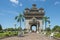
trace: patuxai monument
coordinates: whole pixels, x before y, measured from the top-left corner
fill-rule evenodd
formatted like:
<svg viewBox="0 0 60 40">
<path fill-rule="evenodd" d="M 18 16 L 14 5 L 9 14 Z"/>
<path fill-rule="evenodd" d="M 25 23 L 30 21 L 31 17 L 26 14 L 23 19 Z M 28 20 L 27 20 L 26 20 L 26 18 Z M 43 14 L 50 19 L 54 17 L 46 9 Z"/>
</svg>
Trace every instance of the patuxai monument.
<svg viewBox="0 0 60 40">
<path fill-rule="evenodd" d="M 60 26 L 57 25 L 55 26 L 52 29 L 50 28 L 51 26 L 50 26 L 51 23 L 50 23 L 51 21 L 50 21 L 50 17 L 47 17 L 47 15 L 45 15 L 45 11 L 47 11 L 47 10 L 44 10 L 44 8 L 41 8 L 39 5 L 41 4 L 39 4 L 39 5 L 38 4 L 31 4 L 32 7 L 31 8 L 26 8 L 26 7 L 23 8 L 24 11 L 23 11 L 23 13 L 19 13 L 19 15 L 15 15 L 15 17 L 14 17 L 17 22 L 16 23 L 16 24 L 12 21 L 13 19 L 11 20 L 12 17 L 10 18 L 10 14 L 9 14 L 9 19 L 7 19 L 7 21 L 5 19 L 7 18 L 4 19 L 3 21 L 5 25 L 7 23 L 8 24 L 7 22 L 9 22 L 9 20 L 11 20 L 9 24 L 10 25 L 10 23 L 13 24 L 14 23 L 14 26 L 12 25 L 14 27 L 10 28 L 10 26 L 5 29 L 2 28 L 1 24 L 0 24 L 0 40 L 60 40 Z M 36 6 L 38 5 L 39 7 Z M 5 23 L 4 20 L 6 21 Z M 21 10 L 21 9 L 18 9 Z M 49 11 L 51 12 L 50 10 Z M 6 11 L 9 12 L 9 11 Z M 8 15 L 5 15 L 8 16 Z M 3 16 L 1 18 L 3 17 L 4 18 Z M 5 12 L 4 13 L 5 14 Z M 12 13 L 10 12 L 10 13 Z M 4 26 L 4 27 L 6 27 Z M 20 26 L 18 27 L 18 26 Z M 4 1 L 5 2 L 5 1 Z M 20 5 L 21 6 L 21 5 Z M 40 8 L 39 7 L 40 7 Z M 48 9 L 48 8 L 47 8 Z M 14 10 L 15 10 L 15 9 Z M 16 10 L 17 11 L 17 10 Z M 54 11 L 55 12 L 55 11 Z M 15 13 L 15 12 L 14 12 Z M 13 16 L 13 15 L 12 15 Z M 2 22 L 2 21 L 1 22 Z M 13 23 L 12 23 L 13 22 Z M 19 23 L 19 24 L 18 24 Z M 18 24 L 18 25 L 17 25 Z M 7 25 L 8 26 L 8 25 Z M 35 28 L 34 28 L 35 27 Z M 34 29 L 33 28 L 34 28 Z"/>
<path fill-rule="evenodd" d="M 60 21 L 59 23 L 60 19 L 59 16 L 60 18 L 60 0 L 0 0 L 0 40 L 60 40 Z"/>
<path fill-rule="evenodd" d="M 32 8 L 25 8 L 24 14 L 25 18 L 25 27 L 27 30 L 27 32 L 32 32 L 32 27 L 35 26 L 36 28 L 36 33 L 38 33 L 42 31 L 43 29 L 43 22 L 42 24 L 43 21 L 42 20 L 44 16 L 45 13 L 43 8 L 37 8 L 35 3 L 34 5 L 33 3 Z"/>
</svg>

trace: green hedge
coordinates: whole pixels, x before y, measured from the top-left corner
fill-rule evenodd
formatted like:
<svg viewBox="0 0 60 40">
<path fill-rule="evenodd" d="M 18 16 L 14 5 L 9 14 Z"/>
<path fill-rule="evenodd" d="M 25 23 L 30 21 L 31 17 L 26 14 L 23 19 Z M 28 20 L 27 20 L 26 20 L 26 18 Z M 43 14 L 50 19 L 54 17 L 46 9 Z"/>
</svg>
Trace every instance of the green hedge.
<svg viewBox="0 0 60 40">
<path fill-rule="evenodd" d="M 9 31 L 9 32 L 0 33 L 0 38 L 8 37 L 13 36 L 17 36 L 18 34 L 18 32 L 13 32 Z"/>
<path fill-rule="evenodd" d="M 46 32 L 46 36 L 49 36 L 51 33 L 52 32 Z"/>
<path fill-rule="evenodd" d="M 60 38 L 60 33 L 57 33 L 53 36 L 59 38 Z"/>
</svg>

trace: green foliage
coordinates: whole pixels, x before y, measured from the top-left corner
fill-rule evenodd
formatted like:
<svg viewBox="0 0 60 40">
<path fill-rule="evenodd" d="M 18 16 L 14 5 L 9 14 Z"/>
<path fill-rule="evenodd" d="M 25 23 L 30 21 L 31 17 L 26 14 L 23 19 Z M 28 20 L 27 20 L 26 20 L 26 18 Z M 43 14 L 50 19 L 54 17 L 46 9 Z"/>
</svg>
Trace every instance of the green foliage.
<svg viewBox="0 0 60 40">
<path fill-rule="evenodd" d="M 60 33 L 57 33 L 53 36 L 59 38 L 60 38 Z"/>
<path fill-rule="evenodd" d="M 53 27 L 55 28 L 51 29 L 53 30 L 51 31 L 60 32 L 60 26 L 57 25 Z"/>
<path fill-rule="evenodd" d="M 5 30 L 9 31 L 15 31 L 15 29 L 13 28 L 9 28 Z"/>
<path fill-rule="evenodd" d="M 50 27 L 49 27 L 45 29 L 47 32 L 51 31 Z"/>
<path fill-rule="evenodd" d="M 1 30 L 0 33 L 3 33 L 3 30 Z"/>
<path fill-rule="evenodd" d="M 0 33 L 0 38 L 8 37 L 13 36 L 17 36 L 18 34 L 17 30 L 16 32 L 14 31 L 7 31 L 3 33 Z"/>
<path fill-rule="evenodd" d="M 52 32 L 46 32 L 46 34 L 48 37 L 51 33 Z"/>
<path fill-rule="evenodd" d="M 0 23 L 0 32 L 2 29 L 2 25 Z"/>
<path fill-rule="evenodd" d="M 46 16 L 44 17 L 43 18 L 43 25 L 45 22 L 45 28 L 46 30 L 47 21 L 50 25 L 50 20 L 47 19 L 51 19 L 50 18 Z"/>
<path fill-rule="evenodd" d="M 25 31 L 27 31 L 27 29 L 22 30 Z"/>
<path fill-rule="evenodd" d="M 20 14 L 14 18 L 16 19 L 14 20 L 17 20 L 17 22 L 20 22 L 20 28 L 17 29 L 21 31 L 22 31 L 21 25 L 21 21 L 24 21 L 24 15 Z"/>
<path fill-rule="evenodd" d="M 24 31 L 24 34 L 28 33 L 27 30 L 27 29 L 22 30 Z"/>
<path fill-rule="evenodd" d="M 20 14 L 14 18 L 16 19 L 14 20 L 17 20 L 17 22 L 20 22 L 20 28 L 21 26 L 21 21 L 24 21 L 24 16 L 21 14 Z"/>
<path fill-rule="evenodd" d="M 22 31 L 22 28 L 20 27 L 18 27 L 18 31 Z"/>
<path fill-rule="evenodd" d="M 16 28 L 9 28 L 3 30 L 5 31 L 19 31 L 23 29 L 20 27 Z"/>
</svg>

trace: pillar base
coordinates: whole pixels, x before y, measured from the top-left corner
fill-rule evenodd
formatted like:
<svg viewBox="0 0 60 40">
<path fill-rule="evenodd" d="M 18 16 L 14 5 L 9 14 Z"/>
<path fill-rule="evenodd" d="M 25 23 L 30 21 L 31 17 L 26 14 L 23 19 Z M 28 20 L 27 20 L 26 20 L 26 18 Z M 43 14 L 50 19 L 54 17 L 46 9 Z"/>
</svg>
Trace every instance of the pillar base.
<svg viewBox="0 0 60 40">
<path fill-rule="evenodd" d="M 28 32 L 31 33 L 31 30 Z"/>
<path fill-rule="evenodd" d="M 37 33 L 39 33 L 38 30 Z"/>
</svg>

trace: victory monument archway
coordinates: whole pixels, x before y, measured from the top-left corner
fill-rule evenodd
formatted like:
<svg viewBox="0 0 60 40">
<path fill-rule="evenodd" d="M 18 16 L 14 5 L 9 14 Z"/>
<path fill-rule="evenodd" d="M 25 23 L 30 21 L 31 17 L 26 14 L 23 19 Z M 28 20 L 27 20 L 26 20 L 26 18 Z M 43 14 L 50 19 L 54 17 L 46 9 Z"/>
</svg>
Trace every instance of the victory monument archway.
<svg viewBox="0 0 60 40">
<path fill-rule="evenodd" d="M 37 30 L 37 26 L 35 25 L 31 25 L 31 30 L 32 32 L 36 32 Z"/>
<path fill-rule="evenodd" d="M 27 30 L 27 32 L 32 32 L 32 27 L 35 26 L 36 26 L 36 31 L 37 33 L 41 32 L 41 31 L 43 28 L 42 20 L 44 16 L 44 9 L 43 8 L 39 8 L 39 10 L 36 6 L 36 4 L 34 4 L 33 3 L 32 8 L 26 8 L 24 12 L 25 20 L 25 27 Z"/>
</svg>

